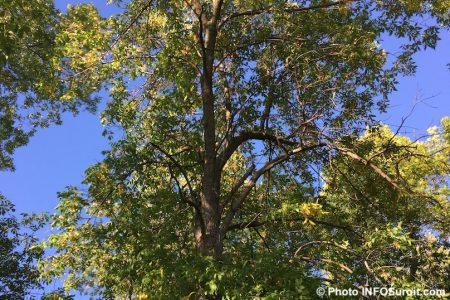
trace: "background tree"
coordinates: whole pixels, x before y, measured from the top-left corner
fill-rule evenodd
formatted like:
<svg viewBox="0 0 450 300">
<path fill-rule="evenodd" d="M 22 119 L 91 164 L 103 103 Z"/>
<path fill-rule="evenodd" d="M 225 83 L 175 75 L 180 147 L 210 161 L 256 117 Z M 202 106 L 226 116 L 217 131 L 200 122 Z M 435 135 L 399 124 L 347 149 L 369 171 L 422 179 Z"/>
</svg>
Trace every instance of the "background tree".
<svg viewBox="0 0 450 300">
<path fill-rule="evenodd" d="M 54 7 L 53 0 L 1 0 L 0 5 L 0 146 L 0 170 L 14 168 L 11 156 L 16 148 L 25 145 L 38 127 L 46 127 L 53 123 L 61 124 L 61 113 L 68 111 L 77 113 L 81 107 L 93 110 L 98 99 L 93 98 L 90 94 L 93 90 L 86 84 L 81 88 L 68 80 L 61 81 L 61 77 L 67 74 L 60 68 L 56 66 L 60 64 L 59 59 L 64 59 L 55 49 L 57 32 L 65 25 L 60 23 L 60 14 Z"/>
<path fill-rule="evenodd" d="M 13 214 L 14 210 L 14 205 L 9 201 L 0 195 L 0 299 L 22 299 L 30 293 L 31 291 L 41 287 L 39 283 L 39 273 L 36 266 L 37 259 L 42 258 L 43 252 L 39 247 L 32 247 L 37 243 L 38 239 L 36 238 L 35 233 L 45 222 L 45 218 L 33 217 L 26 216 L 20 220 Z"/>
<path fill-rule="evenodd" d="M 46 127 L 53 123 L 60 124 L 62 113 L 69 111 L 75 114 L 81 109 L 94 110 L 97 100 L 92 94 L 93 89 L 88 85 L 78 87 L 68 80 L 60 80 L 67 72 L 58 66 L 63 63 L 63 56 L 55 46 L 59 42 L 55 39 L 64 26 L 60 21 L 60 14 L 55 8 L 52 0 L 0 0 L 0 171 L 14 170 L 12 156 L 16 148 L 25 145 L 38 127 Z M 14 205 L 0 193 L 0 299 L 22 299 L 32 290 L 40 288 L 35 262 L 43 253 L 38 249 L 31 248 L 31 244 L 37 241 L 35 233 L 43 224 L 45 218 L 38 216 L 22 218 L 14 214 Z"/>
<path fill-rule="evenodd" d="M 331 279 L 321 276 L 324 261 L 332 265 L 335 259 L 302 256 L 303 263 L 297 264 L 296 250 L 301 242 L 310 242 L 315 234 L 305 227 L 319 224 L 329 231 L 330 242 L 342 243 L 331 235 L 356 224 L 340 225 L 323 220 L 327 215 L 318 199 L 326 192 L 320 185 L 323 165 L 339 153 L 367 167 L 367 176 L 377 175 L 395 188 L 382 191 L 387 195 L 400 192 L 402 186 L 393 180 L 390 173 L 370 160 L 352 143 L 367 125 L 375 124 L 373 109 L 386 110 L 388 94 L 395 89 L 397 74 L 414 74 L 415 67 L 412 55 L 423 48 L 436 46 L 440 29 L 449 26 L 449 1 L 202 1 L 114 1 L 125 9 L 122 14 L 105 19 L 100 17 L 92 5 L 73 6 L 62 19 L 55 41 L 59 58 L 54 65 L 68 89 L 64 97 L 77 100 L 79 88 L 83 96 L 104 85 L 109 87 L 110 99 L 101 119 L 107 127 L 105 134 L 114 139 L 104 161 L 89 168 L 86 173 L 87 192 L 71 188 L 60 194 L 61 200 L 53 225 L 60 230 L 45 243 L 58 251 L 42 264 L 48 279 L 68 273 L 66 289 L 90 286 L 104 297 L 173 297 L 183 295 L 221 297 L 308 297 L 309 288 Z M 380 230 L 383 242 L 401 234 L 400 215 Z M 396 37 L 403 44 L 395 55 L 384 50 L 379 44 L 386 34 Z M 353 275 L 352 269 L 339 257 L 338 267 Z M 348 282 L 360 283 L 361 278 L 348 276 Z M 363 252 L 369 246 L 358 241 Z M 423 22 L 424 17 L 431 18 L 434 23 Z"/>
<path fill-rule="evenodd" d="M 425 141 L 412 140 L 391 131 L 384 125 L 368 131 L 364 136 L 354 139 L 345 139 L 345 146 L 355 150 L 362 159 L 355 160 L 343 151 L 332 159 L 323 169 L 326 184 L 315 204 L 327 213 L 319 220 L 342 226 L 337 230 L 319 229 L 315 225 L 301 245 L 295 252 L 295 257 L 308 262 L 316 269 L 319 264 L 333 286 L 348 288 L 357 283 L 361 286 L 391 286 L 399 288 L 444 289 L 448 290 L 448 278 L 450 270 L 449 219 L 449 188 L 448 181 L 450 172 L 450 118 L 443 118 L 441 128 L 435 127 L 430 129 Z M 304 216 L 309 220 L 314 219 L 315 214 Z M 293 240 L 303 240 L 299 237 Z"/>
</svg>

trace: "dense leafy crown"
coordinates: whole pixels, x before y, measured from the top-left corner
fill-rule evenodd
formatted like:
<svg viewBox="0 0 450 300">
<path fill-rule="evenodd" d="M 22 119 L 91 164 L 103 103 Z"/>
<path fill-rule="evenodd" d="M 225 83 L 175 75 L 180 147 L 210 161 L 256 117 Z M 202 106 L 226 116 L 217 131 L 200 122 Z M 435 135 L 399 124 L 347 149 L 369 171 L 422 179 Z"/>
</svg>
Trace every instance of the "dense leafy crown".
<svg viewBox="0 0 450 300">
<path fill-rule="evenodd" d="M 306 178 L 300 183 L 296 174 L 272 172 L 264 182 L 256 186 L 227 235 L 224 260 L 219 264 L 197 255 L 192 237 L 191 213 L 170 186 L 166 187 L 170 178 L 162 169 L 142 168 L 126 183 L 117 179 L 110 159 L 88 171 L 89 194 L 72 189 L 60 194 L 61 202 L 53 224 L 62 232 L 52 236 L 48 243 L 58 250 L 58 254 L 49 258 L 46 264 L 48 276 L 62 274 L 69 267 L 69 276 L 66 282 L 66 288 L 92 287 L 104 297 L 116 295 L 140 295 L 142 299 L 191 295 L 195 298 L 203 294 L 215 294 L 220 287 L 221 294 L 231 298 L 263 297 L 268 298 L 291 297 L 309 299 L 314 297 L 315 288 L 323 283 L 342 288 L 358 286 L 393 286 L 397 288 L 426 288 L 449 289 L 447 278 L 450 263 L 449 236 L 449 202 L 450 190 L 448 186 L 450 147 L 450 118 L 443 119 L 443 128 L 432 128 L 425 141 L 419 142 L 400 136 L 383 125 L 369 131 L 362 137 L 347 140 L 345 146 L 355 150 L 373 164 L 383 169 L 373 168 L 344 154 L 336 155 L 324 167 L 321 179 L 325 184 L 319 192 Z M 235 170 L 240 163 L 238 159 L 230 164 L 230 170 Z"/>
<path fill-rule="evenodd" d="M 328 282 L 345 287 L 370 283 L 401 286 L 449 285 L 441 279 L 448 275 L 448 150 L 449 120 L 425 142 L 413 142 L 380 126 L 359 137 L 366 125 L 374 125 L 374 109 L 385 110 L 399 74 L 414 74 L 415 66 L 411 55 L 425 47 L 435 47 L 441 29 L 450 26 L 449 2 L 445 0 L 359 1 L 220 1 L 113 1 L 124 12 L 108 18 L 101 17 L 93 5 L 70 6 L 66 14 L 39 19 L 54 25 L 54 29 L 34 32 L 38 41 L 49 35 L 54 44 L 42 59 L 30 50 L 27 57 L 2 57 L 2 101 L 17 106 L 22 94 L 30 96 L 34 105 L 78 107 L 81 103 L 93 104 L 92 93 L 106 86 L 109 92 L 107 107 L 102 116 L 106 134 L 114 141 L 102 161 L 86 171 L 87 191 L 71 188 L 60 194 L 61 202 L 52 224 L 60 230 L 44 244 L 56 248 L 56 253 L 41 264 L 46 278 L 66 275 L 66 289 L 87 289 L 104 297 L 138 297 L 170 298 L 176 296 L 246 298 L 310 297 L 309 289 Z M 17 86 L 7 79 L 35 59 L 34 74 L 25 73 Z M 383 47 L 385 38 L 397 39 L 401 45 L 395 52 Z M 1 110 L 4 122 L 14 127 L 15 111 Z M 43 79 L 44 85 L 27 82 L 28 75 Z M 20 135 L 2 137 L 2 141 L 15 141 Z M 31 13 L 23 0 L 22 11 Z M 22 38 L 3 34 L 1 38 Z"/>
</svg>

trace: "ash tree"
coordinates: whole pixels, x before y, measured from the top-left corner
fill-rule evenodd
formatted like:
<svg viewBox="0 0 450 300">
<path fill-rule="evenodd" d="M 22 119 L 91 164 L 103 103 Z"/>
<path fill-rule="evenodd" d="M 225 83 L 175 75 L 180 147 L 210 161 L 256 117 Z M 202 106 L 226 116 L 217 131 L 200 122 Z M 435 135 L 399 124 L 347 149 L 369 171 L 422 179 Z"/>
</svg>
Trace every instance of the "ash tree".
<svg viewBox="0 0 450 300">
<path fill-rule="evenodd" d="M 55 38 L 53 66 L 63 87 L 60 98 L 69 103 L 88 102 L 92 92 L 106 88 L 110 94 L 101 121 L 112 144 L 103 161 L 86 170 L 85 189 L 71 187 L 59 194 L 61 201 L 51 224 L 59 230 L 41 246 L 54 248 L 57 252 L 41 263 L 44 279 L 65 276 L 65 288 L 85 290 L 105 298 L 167 298 L 184 296 L 198 298 L 312 298 L 316 286 L 332 281 L 362 286 L 371 279 L 385 285 L 393 285 L 393 276 L 405 285 L 426 284 L 426 275 L 407 277 L 409 248 L 397 255 L 382 250 L 383 242 L 411 246 L 423 225 L 432 228 L 447 206 L 444 187 L 439 200 L 429 202 L 428 178 L 448 176 L 448 169 L 433 168 L 439 162 L 433 161 L 419 188 L 395 171 L 396 160 L 386 154 L 434 156 L 428 149 L 417 155 L 414 142 L 392 146 L 396 134 L 384 133 L 385 142 L 365 143 L 357 138 L 367 126 L 376 125 L 375 112 L 387 110 L 389 94 L 395 90 L 397 76 L 415 74 L 413 55 L 424 48 L 437 46 L 440 31 L 449 29 L 449 1 L 277 1 L 197 1 L 112 1 L 123 13 L 106 18 L 101 17 L 93 4 L 73 6 L 59 19 Z M 405 193 L 414 196 L 433 212 L 412 225 L 412 214 L 398 214 L 384 207 L 395 202 L 402 208 L 425 214 L 419 207 L 404 207 L 394 198 Z M 396 266 L 400 275 L 381 275 L 361 259 L 374 246 L 378 264 L 396 259 L 406 264 Z M 375 205 L 358 194 L 358 211 L 353 211 L 351 185 L 379 203 Z M 401 45 L 394 53 L 384 48 L 383 39 L 389 36 Z M 366 186 L 374 177 L 381 187 L 381 193 Z M 297 249 L 307 243 L 312 246 L 310 256 Z M 366 185 L 353 179 L 356 174 L 365 174 Z M 436 228 L 445 238 L 448 228 L 441 224 Z M 425 267 L 418 262 L 416 274 L 426 274 Z M 425 245 L 438 245 L 448 255 L 441 241 Z M 374 233 L 373 224 L 386 223 Z M 370 157 L 376 149 L 382 154 Z M 336 185 L 322 186 L 334 180 Z"/>
</svg>

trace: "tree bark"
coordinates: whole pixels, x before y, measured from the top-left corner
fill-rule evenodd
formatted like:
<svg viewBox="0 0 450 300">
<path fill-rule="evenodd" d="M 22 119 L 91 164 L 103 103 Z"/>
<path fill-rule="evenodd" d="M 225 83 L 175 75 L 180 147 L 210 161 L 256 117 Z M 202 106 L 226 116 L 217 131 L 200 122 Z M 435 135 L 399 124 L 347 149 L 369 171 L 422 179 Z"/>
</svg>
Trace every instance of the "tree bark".
<svg viewBox="0 0 450 300">
<path fill-rule="evenodd" d="M 222 255 L 222 240 L 220 232 L 220 208 L 219 204 L 220 184 L 220 171 L 216 166 L 216 129 L 214 107 L 214 93 L 213 82 L 214 62 L 215 56 L 214 52 L 217 33 L 217 19 L 220 12 L 220 2 L 215 2 L 212 17 L 208 18 L 200 11 L 199 18 L 200 26 L 199 39 L 201 48 L 203 63 L 203 70 L 201 78 L 201 94 L 203 107 L 204 147 L 204 154 L 202 184 L 202 192 L 200 198 L 200 208 L 202 220 L 196 220 L 196 222 L 203 222 L 203 227 L 196 229 L 195 235 L 198 248 L 201 254 L 207 256 L 212 256 L 216 259 L 220 260 Z"/>
</svg>

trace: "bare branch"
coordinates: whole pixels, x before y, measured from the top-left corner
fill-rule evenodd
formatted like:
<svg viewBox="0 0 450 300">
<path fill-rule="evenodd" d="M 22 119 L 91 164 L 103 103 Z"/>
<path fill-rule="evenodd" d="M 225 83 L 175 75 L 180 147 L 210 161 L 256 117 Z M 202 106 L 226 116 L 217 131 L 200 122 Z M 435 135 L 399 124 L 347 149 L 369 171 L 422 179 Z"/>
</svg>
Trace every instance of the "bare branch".
<svg viewBox="0 0 450 300">
<path fill-rule="evenodd" d="M 232 224 L 228 227 L 228 231 L 235 230 L 242 230 L 240 229 L 259 227 L 271 224 L 272 223 L 285 221 L 286 222 L 304 222 L 305 219 L 302 216 L 297 218 L 286 218 L 288 219 L 279 218 L 268 220 L 261 221 L 254 219 L 249 222 L 245 222 Z M 352 227 L 344 225 L 336 224 L 324 221 L 319 220 L 314 218 L 310 218 L 314 223 L 322 225 L 333 228 L 338 229 L 344 230 L 352 233 L 353 234 L 358 234 Z"/>
<path fill-rule="evenodd" d="M 330 245 L 340 249 L 343 250 L 354 253 L 354 251 L 353 250 L 341 245 L 337 244 L 336 242 L 323 240 L 318 240 L 314 241 L 311 241 L 303 244 L 295 251 L 294 256 L 297 256 L 299 252 L 308 247 L 319 244 L 322 245 Z"/>
<path fill-rule="evenodd" d="M 178 168 L 185 179 L 188 186 L 188 188 L 193 198 L 194 199 L 198 200 L 196 196 L 196 194 L 191 184 L 191 182 L 184 168 L 180 164 L 173 156 L 163 149 L 158 145 L 152 142 L 149 142 L 149 144 L 158 150 L 162 153 Z"/>
<path fill-rule="evenodd" d="M 184 202 L 188 204 L 194 208 L 197 216 L 198 216 L 199 220 L 200 229 L 203 234 L 205 232 L 205 228 L 203 220 L 203 218 L 201 210 L 199 203 L 187 198 L 183 193 L 182 188 L 179 181 L 176 176 L 173 172 L 171 168 L 169 166 L 169 171 L 171 175 L 171 177 L 175 182 L 178 188 L 178 192 L 180 196 L 182 202 Z"/>
<path fill-rule="evenodd" d="M 231 190 L 225 198 L 225 199 L 222 205 L 222 209 L 221 210 L 230 202 L 232 198 L 243 184 L 244 184 L 246 179 L 251 175 L 256 167 L 255 165 L 252 165 L 244 174 L 237 183 L 234 184 Z"/>
<path fill-rule="evenodd" d="M 297 257 L 301 260 L 308 262 L 312 262 L 319 261 L 319 262 L 331 264 L 337 266 L 343 270 L 347 271 L 348 273 L 352 274 L 353 272 L 348 266 L 342 263 L 334 261 L 329 259 L 321 258 L 314 258 L 303 256 L 299 257 Z"/>
<path fill-rule="evenodd" d="M 122 37 L 122 36 L 126 34 L 130 29 L 140 18 L 145 11 L 150 7 L 153 2 L 154 1 L 150 0 L 145 4 L 143 6 L 139 12 L 133 17 L 128 25 L 120 32 L 118 36 L 113 42 L 111 46 L 111 48 L 115 46 Z"/>
<path fill-rule="evenodd" d="M 221 170 L 225 165 L 228 160 L 237 149 L 241 145 L 245 142 L 251 140 L 259 140 L 263 141 L 267 140 L 280 144 L 294 146 L 298 144 L 297 142 L 278 136 L 266 132 L 254 131 L 244 131 L 235 137 L 231 139 L 228 145 L 218 156 L 217 162 L 218 164 L 218 169 Z"/>
<path fill-rule="evenodd" d="M 226 233 L 230 225 L 235 214 L 239 209 L 244 201 L 247 197 L 251 190 L 256 184 L 259 178 L 268 171 L 283 162 L 287 160 L 292 156 L 306 151 L 321 147 L 328 145 L 324 143 L 319 143 L 303 147 L 298 147 L 288 152 L 278 156 L 278 157 L 265 163 L 263 167 L 257 170 L 249 180 L 245 183 L 241 192 L 239 196 L 232 202 L 230 210 L 226 216 L 222 225 L 222 234 Z"/>
<path fill-rule="evenodd" d="M 370 267 L 367 261 L 365 259 L 364 261 L 364 265 L 367 271 L 374 277 L 377 282 L 383 286 L 384 284 L 376 275 Z"/>
<path fill-rule="evenodd" d="M 401 189 L 394 179 L 393 179 L 377 166 L 368 160 L 365 159 L 353 151 L 347 148 L 338 146 L 330 146 L 338 150 L 343 154 L 353 159 L 371 167 L 371 168 L 383 178 L 390 184 L 394 187 L 398 189 Z"/>
<path fill-rule="evenodd" d="M 224 18 L 220 23 L 218 27 L 220 29 L 228 22 L 233 19 L 244 16 L 254 16 L 259 15 L 265 13 L 271 13 L 279 11 L 281 12 L 292 13 L 305 12 L 319 9 L 323 9 L 335 7 L 349 2 L 344 0 L 345 1 L 340 1 L 322 4 L 306 7 L 292 7 L 281 9 L 271 6 L 265 7 L 260 9 L 250 10 L 234 13 Z"/>
<path fill-rule="evenodd" d="M 178 192 L 182 201 L 192 206 L 197 209 L 199 208 L 199 207 L 198 203 L 193 202 L 192 200 L 184 196 L 183 189 L 178 179 L 174 173 L 171 167 L 169 165 L 169 172 L 172 178 L 176 184 L 178 188 Z"/>
<path fill-rule="evenodd" d="M 264 245 L 270 254 L 271 250 L 265 239 L 258 230 L 257 228 L 253 228 L 258 235 L 261 239 L 262 240 Z"/>
</svg>

